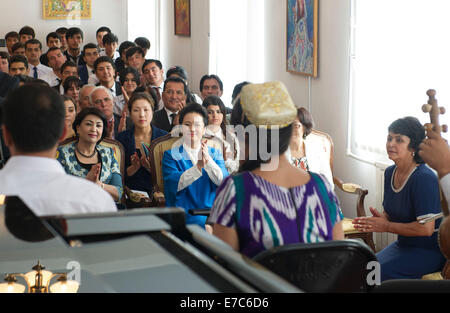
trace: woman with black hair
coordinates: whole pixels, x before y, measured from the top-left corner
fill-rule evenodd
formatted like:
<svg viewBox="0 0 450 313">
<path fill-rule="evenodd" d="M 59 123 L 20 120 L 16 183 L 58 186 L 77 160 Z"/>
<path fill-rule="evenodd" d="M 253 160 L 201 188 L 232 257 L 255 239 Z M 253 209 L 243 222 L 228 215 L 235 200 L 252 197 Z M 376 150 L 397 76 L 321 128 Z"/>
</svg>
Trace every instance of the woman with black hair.
<svg viewBox="0 0 450 313">
<path fill-rule="evenodd" d="M 75 102 L 78 107 L 79 102 L 79 98 L 80 90 L 83 85 L 83 83 L 78 77 L 74 76 L 69 76 L 69 77 L 65 79 L 63 86 L 64 91 L 64 95 L 66 95 L 72 98 Z"/>
<path fill-rule="evenodd" d="M 202 105 L 206 109 L 208 116 L 208 123 L 206 133 L 222 144 L 223 148 L 223 155 L 226 168 L 230 174 L 237 172 L 239 168 L 239 144 L 236 136 L 233 130 L 229 127 L 227 128 L 228 123 L 226 117 L 226 109 L 224 104 L 220 98 L 213 95 L 214 96 L 209 96 L 204 100 Z"/>
<path fill-rule="evenodd" d="M 147 155 L 144 146 L 150 149 L 151 142 L 156 139 L 168 133 L 156 127 L 151 124 L 153 117 L 153 112 L 155 101 L 147 92 L 134 92 L 128 103 L 129 113 L 130 118 L 133 123 L 133 126 L 117 135 L 116 139 L 123 144 L 125 155 L 125 185 L 132 190 L 146 191 L 150 197 L 152 194 L 153 189 L 150 165 L 150 156 Z"/>
<path fill-rule="evenodd" d="M 57 159 L 65 169 L 66 173 L 76 176 L 85 178 L 97 184 L 111 195 L 116 202 L 120 202 L 123 192 L 122 177 L 120 171 L 119 165 L 114 155 L 113 149 L 99 144 L 105 137 L 107 133 L 107 119 L 103 112 L 94 107 L 89 107 L 84 109 L 77 115 L 73 124 L 73 128 L 78 138 L 78 140 L 70 144 L 59 147 L 57 153 Z"/>
<path fill-rule="evenodd" d="M 64 137 L 61 141 L 61 142 L 69 138 L 75 137 L 75 133 L 72 127 L 73 123 L 74 123 L 77 112 L 77 104 L 75 100 L 71 97 L 67 95 L 63 95 L 62 97 L 64 102 L 65 108 L 65 122 L 66 132 Z"/>
<path fill-rule="evenodd" d="M 372 217 L 364 217 L 355 218 L 353 222 L 356 229 L 369 232 L 390 232 L 398 235 L 398 240 L 376 254 L 381 266 L 381 280 L 394 279 L 408 279 L 421 278 L 423 275 L 439 271 L 444 267 L 445 259 L 439 248 L 435 229 L 439 228 L 441 220 L 431 221 L 421 225 L 418 221 L 420 217 L 428 214 L 441 212 L 438 178 L 425 164 L 418 153 L 420 143 L 425 139 L 425 129 L 416 117 L 405 117 L 395 121 L 389 126 L 386 147 L 388 156 L 395 164 L 385 170 L 383 207 L 384 213 L 370 207 Z"/>
<path fill-rule="evenodd" d="M 139 73 L 134 67 L 128 67 L 120 72 L 119 80 L 122 87 L 122 94 L 118 96 L 114 102 L 114 107 L 113 109 L 115 114 L 121 115 L 128 112 L 127 104 L 131 96 L 141 84 L 141 78 Z"/>
<path fill-rule="evenodd" d="M 182 127 L 182 133 L 181 144 L 174 145 L 172 149 L 164 152 L 162 163 L 162 169 L 164 181 L 164 190 L 166 206 L 175 206 L 182 207 L 186 212 L 186 224 L 197 224 L 206 228 L 205 224 L 206 216 L 194 216 L 187 213 L 191 209 L 207 209 L 212 207 L 215 197 L 217 188 L 225 177 L 228 175 L 221 152 L 209 146 L 203 138 L 208 118 L 205 109 L 199 104 L 194 103 L 188 105 L 181 110 L 179 120 Z"/>
<path fill-rule="evenodd" d="M 333 189 L 334 189 L 333 177 L 330 164 L 330 151 L 328 151 L 323 143 L 323 139 L 315 135 L 310 135 L 313 127 L 313 118 L 309 111 L 303 107 L 297 109 L 297 117 L 293 124 L 293 131 L 289 148 L 286 152 L 286 155 L 291 164 L 306 171 L 313 171 L 313 172 L 325 175 Z"/>
<path fill-rule="evenodd" d="M 246 157 L 238 174 L 226 178 L 218 190 L 208 222 L 213 224 L 213 233 L 236 250 L 250 257 L 270 248 L 291 243 L 303 242 L 308 243 L 344 238 L 341 220 L 343 218 L 337 198 L 324 176 L 303 170 L 290 164 L 284 153 L 288 149 L 292 132 L 292 124 L 295 120 L 297 111 L 284 85 L 278 81 L 262 84 L 250 84 L 243 87 L 240 98 L 233 109 L 241 113 L 233 112 L 234 124 L 241 124 L 245 129 L 245 153 Z M 243 135 L 237 131 L 240 142 Z M 240 115 L 240 122 L 236 119 Z"/>
</svg>

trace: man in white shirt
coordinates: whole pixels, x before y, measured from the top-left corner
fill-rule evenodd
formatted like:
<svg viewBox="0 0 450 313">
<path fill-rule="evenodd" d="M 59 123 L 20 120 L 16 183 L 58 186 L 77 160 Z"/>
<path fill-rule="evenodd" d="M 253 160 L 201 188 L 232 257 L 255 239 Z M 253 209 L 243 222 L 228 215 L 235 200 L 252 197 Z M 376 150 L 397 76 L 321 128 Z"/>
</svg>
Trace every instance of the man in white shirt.
<svg viewBox="0 0 450 313">
<path fill-rule="evenodd" d="M 431 167 L 436 170 L 440 179 L 441 187 L 450 208 L 450 148 L 446 141 L 441 137 L 439 133 L 430 129 L 431 130 L 427 130 L 427 138 L 420 144 L 419 149 L 419 156 Z"/>
<path fill-rule="evenodd" d="M 85 179 L 66 174 L 63 168 L 55 158 L 57 150 L 58 142 L 65 134 L 64 124 L 65 110 L 62 98 L 51 87 L 27 85 L 12 91 L 3 104 L 2 111 L 2 130 L 5 142 L 11 153 L 11 157 L 0 172 L 0 194 L 8 196 L 17 196 L 38 216 L 42 216 L 96 212 L 112 212 L 117 211 L 113 198 L 99 186 Z"/>
<path fill-rule="evenodd" d="M 59 85 L 62 79 L 61 78 L 62 75 L 61 70 L 62 66 L 66 61 L 67 60 L 60 47 L 51 47 L 47 53 L 47 55 L 49 60 L 49 64 L 52 69 L 52 72 L 48 73 L 49 74 L 43 76 L 42 79 L 48 82 L 51 87 L 54 87 Z"/>
<path fill-rule="evenodd" d="M 111 33 L 107 33 L 103 38 L 103 42 L 104 50 L 100 52 L 100 56 L 106 56 L 110 58 L 114 61 L 120 56 L 119 52 L 116 50 L 118 46 L 118 38 L 115 34 Z"/>
<path fill-rule="evenodd" d="M 53 69 L 40 63 L 40 59 L 42 52 L 42 45 L 40 41 L 36 39 L 31 39 L 25 43 L 25 53 L 28 60 L 29 66 L 29 71 L 28 76 L 32 77 L 36 79 L 40 79 L 52 71 Z"/>
</svg>

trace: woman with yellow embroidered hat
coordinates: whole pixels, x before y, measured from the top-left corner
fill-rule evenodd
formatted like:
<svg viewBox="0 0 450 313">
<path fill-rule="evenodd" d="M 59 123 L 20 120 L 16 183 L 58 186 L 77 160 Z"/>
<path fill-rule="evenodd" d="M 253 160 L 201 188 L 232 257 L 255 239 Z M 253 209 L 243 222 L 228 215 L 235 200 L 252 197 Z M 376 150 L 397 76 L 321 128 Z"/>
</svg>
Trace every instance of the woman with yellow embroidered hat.
<svg viewBox="0 0 450 313">
<path fill-rule="evenodd" d="M 297 115 L 297 110 L 285 86 L 280 82 L 270 82 L 262 84 L 250 84 L 243 87 L 240 97 L 233 110 L 238 110 L 231 116 L 240 117 L 240 121 L 232 121 L 233 126 L 239 124 L 246 128 L 244 133 L 237 130 L 240 140 L 245 142 L 244 150 L 246 157 L 237 175 L 227 177 L 217 191 L 216 198 L 208 222 L 213 223 L 213 233 L 236 250 L 250 257 L 270 248 L 282 245 L 301 242 L 308 243 L 344 238 L 341 221 L 343 217 L 338 200 L 326 178 L 322 175 L 305 171 L 292 165 L 284 154 L 289 145 L 292 132 L 292 127 Z"/>
</svg>

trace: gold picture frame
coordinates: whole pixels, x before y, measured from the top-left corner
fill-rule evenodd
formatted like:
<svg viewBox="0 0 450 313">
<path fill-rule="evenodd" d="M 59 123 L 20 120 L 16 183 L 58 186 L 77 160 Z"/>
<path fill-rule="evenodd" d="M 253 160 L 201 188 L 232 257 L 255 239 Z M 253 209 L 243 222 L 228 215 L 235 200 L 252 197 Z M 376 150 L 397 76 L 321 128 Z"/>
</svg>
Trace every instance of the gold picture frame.
<svg viewBox="0 0 450 313">
<path fill-rule="evenodd" d="M 45 20 L 66 19 L 91 19 L 92 15 L 92 11 L 91 0 L 43 0 L 43 17 Z"/>
<path fill-rule="evenodd" d="M 190 37 L 191 20 L 190 13 L 191 15 L 190 4 L 191 6 L 190 0 L 174 0 L 174 13 L 175 31 L 175 35 L 185 36 Z"/>
<path fill-rule="evenodd" d="M 313 77 L 317 77 L 318 69 L 318 18 L 319 0 L 287 0 L 287 31 L 286 68 L 287 72 L 295 73 Z"/>
</svg>

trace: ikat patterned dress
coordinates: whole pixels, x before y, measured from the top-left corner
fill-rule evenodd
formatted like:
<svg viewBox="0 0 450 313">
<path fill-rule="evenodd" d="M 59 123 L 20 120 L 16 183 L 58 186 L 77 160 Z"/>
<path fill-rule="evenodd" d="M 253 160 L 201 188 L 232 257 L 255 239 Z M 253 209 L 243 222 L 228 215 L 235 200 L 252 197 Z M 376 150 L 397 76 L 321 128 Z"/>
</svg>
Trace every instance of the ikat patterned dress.
<svg viewBox="0 0 450 313">
<path fill-rule="evenodd" d="M 272 184 L 266 180 L 250 172 L 244 172 L 237 175 L 227 177 L 219 188 L 216 197 L 209 219 L 210 222 L 236 229 L 239 239 L 240 252 L 248 256 L 252 257 L 265 250 L 278 246 L 294 243 L 312 243 L 332 240 L 332 234 L 333 226 L 343 218 L 338 199 L 332 190 L 325 176 L 310 172 L 311 178 L 305 185 L 287 188 Z"/>
</svg>

